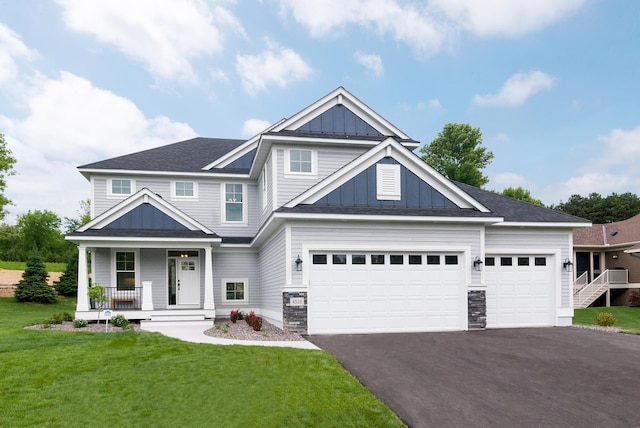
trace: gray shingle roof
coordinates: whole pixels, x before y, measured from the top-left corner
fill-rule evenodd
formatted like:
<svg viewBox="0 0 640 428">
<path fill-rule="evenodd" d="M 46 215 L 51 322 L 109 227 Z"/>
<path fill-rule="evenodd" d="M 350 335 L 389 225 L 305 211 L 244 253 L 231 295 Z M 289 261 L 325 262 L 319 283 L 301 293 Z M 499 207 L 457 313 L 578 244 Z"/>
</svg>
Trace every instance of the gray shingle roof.
<svg viewBox="0 0 640 428">
<path fill-rule="evenodd" d="M 194 172 L 207 173 L 202 168 L 241 145 L 246 140 L 234 139 L 197 138 L 183 141 L 159 147 L 80 166 L 79 169 L 129 170 L 143 171 Z M 249 168 L 225 168 L 223 172 L 247 173 Z M 223 171 L 217 169 L 210 172 Z"/>
<path fill-rule="evenodd" d="M 419 208 L 389 207 L 344 206 L 303 205 L 299 205 L 291 208 L 281 207 L 275 212 L 286 213 L 315 214 L 361 215 L 404 216 L 419 216 L 461 218 L 476 217 L 474 218 L 489 217 L 496 217 L 495 213 L 485 213 L 475 210 L 470 209 L 448 208 L 423 209 Z"/>
<path fill-rule="evenodd" d="M 501 195 L 497 193 L 485 190 L 466 184 L 453 181 L 454 184 L 497 215 L 504 218 L 505 222 L 527 222 L 572 223 L 590 223 L 590 221 L 585 219 L 515 199 Z"/>
<path fill-rule="evenodd" d="M 209 238 L 221 238 L 216 234 L 208 234 L 199 230 L 163 230 L 141 229 L 90 229 L 83 232 L 74 231 L 66 236 L 72 237 L 76 236 L 89 237 L 116 237 L 139 238 L 173 238 L 186 239 Z"/>
</svg>

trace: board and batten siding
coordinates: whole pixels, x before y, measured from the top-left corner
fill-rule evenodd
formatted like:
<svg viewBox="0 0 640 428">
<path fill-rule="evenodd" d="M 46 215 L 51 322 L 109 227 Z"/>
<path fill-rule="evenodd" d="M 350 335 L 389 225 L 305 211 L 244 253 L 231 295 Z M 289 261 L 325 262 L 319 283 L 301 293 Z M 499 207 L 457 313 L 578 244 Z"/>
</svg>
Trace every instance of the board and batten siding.
<svg viewBox="0 0 640 428">
<path fill-rule="evenodd" d="M 260 252 L 259 257 L 260 280 L 261 296 L 260 305 L 266 314 L 273 314 L 267 317 L 282 328 L 282 322 L 283 298 L 282 296 L 283 288 L 286 284 L 286 268 L 285 255 L 286 247 L 285 238 L 286 234 L 284 228 L 276 234 L 269 241 L 265 243 Z"/>
<path fill-rule="evenodd" d="M 260 273 L 258 267 L 258 256 L 256 252 L 243 250 L 237 250 L 221 249 L 213 253 L 213 277 L 214 301 L 217 309 L 223 309 L 224 315 L 230 310 L 248 308 L 252 308 L 252 310 L 259 308 L 261 292 L 260 287 Z M 223 279 L 246 279 L 248 282 L 248 302 L 223 302 Z"/>
<path fill-rule="evenodd" d="M 291 227 L 291 255 L 295 258 L 296 254 L 306 257 L 304 249 L 326 249 L 329 253 L 333 248 L 337 251 L 351 251 L 356 249 L 360 251 L 397 252 L 407 252 L 450 251 L 455 252 L 468 251 L 470 260 L 461 259 L 458 263 L 471 265 L 471 260 L 480 253 L 482 229 L 476 226 L 418 225 L 411 226 L 389 223 L 378 223 L 365 225 L 352 223 L 345 224 L 329 223 L 318 223 L 314 225 L 296 225 Z M 292 285 L 300 284 L 304 286 L 302 272 L 292 271 Z M 471 282 L 476 284 L 480 282 L 479 272 L 471 271 Z M 302 262 L 310 264 L 312 262 L 307 258 Z"/>
<path fill-rule="evenodd" d="M 485 254 L 490 254 L 494 251 L 502 251 L 507 250 L 515 252 L 521 251 L 524 255 L 529 251 L 547 251 L 560 252 L 560 262 L 566 258 L 572 258 L 572 249 L 569 247 L 572 239 L 572 230 L 545 229 L 525 230 L 518 228 L 505 227 L 493 228 L 487 227 L 485 234 Z M 566 272 L 562 269 L 561 276 L 560 307 L 570 307 L 570 294 L 572 291 L 572 273 Z"/>
<path fill-rule="evenodd" d="M 287 169 L 286 162 L 285 149 L 297 148 L 304 149 L 309 149 L 309 146 L 288 146 L 284 147 L 279 145 L 275 151 L 277 159 L 277 205 L 276 209 L 324 179 L 355 159 L 366 151 L 368 147 L 356 148 L 351 148 L 341 147 L 333 149 L 327 148 L 311 148 L 317 152 L 317 176 L 312 177 L 285 175 Z"/>
</svg>

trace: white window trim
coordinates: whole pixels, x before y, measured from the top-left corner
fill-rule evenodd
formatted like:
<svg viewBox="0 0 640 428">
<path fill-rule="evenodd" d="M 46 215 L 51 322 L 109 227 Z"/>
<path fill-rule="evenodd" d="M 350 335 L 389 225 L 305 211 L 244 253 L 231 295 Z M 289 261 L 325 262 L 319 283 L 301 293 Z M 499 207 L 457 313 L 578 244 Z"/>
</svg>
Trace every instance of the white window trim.
<svg viewBox="0 0 640 428">
<path fill-rule="evenodd" d="M 249 285 L 248 278 L 222 278 L 221 282 L 222 294 L 222 301 L 226 303 L 248 303 Z M 229 300 L 226 296 L 226 285 L 228 282 L 232 282 L 236 283 L 241 282 L 244 284 L 244 299 L 240 300 L 233 299 Z"/>
<path fill-rule="evenodd" d="M 378 200 L 401 200 L 401 170 L 399 164 L 376 164 L 376 196 Z"/>
<path fill-rule="evenodd" d="M 221 224 L 224 225 L 236 226 L 241 225 L 248 225 L 247 214 L 248 216 L 248 200 L 247 187 L 246 183 L 232 182 L 223 182 L 220 189 L 221 201 Z M 241 184 L 242 186 L 243 197 L 242 208 L 242 221 L 231 221 L 226 219 L 226 184 Z"/>
<path fill-rule="evenodd" d="M 107 179 L 107 198 L 118 198 L 122 199 L 126 198 L 130 196 L 136 192 L 136 183 L 134 179 L 126 178 L 120 178 L 115 177 Z M 129 194 L 123 194 L 119 193 L 115 194 L 112 192 L 113 188 L 112 184 L 113 180 L 126 180 L 130 181 L 130 188 L 131 190 Z"/>
<path fill-rule="evenodd" d="M 134 287 L 139 288 L 141 283 L 140 276 L 139 249 L 123 248 L 115 248 L 111 250 L 111 286 L 118 291 L 115 293 L 125 290 L 117 290 L 117 279 L 116 260 L 116 252 L 134 252 L 134 265 L 135 283 Z M 131 293 L 131 291 L 126 291 L 127 293 Z"/>
<path fill-rule="evenodd" d="M 171 181 L 171 198 L 174 199 L 182 199 L 197 200 L 198 198 L 198 182 L 194 181 L 186 180 L 173 180 L 175 181 Z M 177 182 L 182 182 L 186 183 L 188 182 L 193 184 L 193 196 L 181 196 L 176 194 L 177 190 L 176 187 L 176 183 L 179 183 Z"/>
<path fill-rule="evenodd" d="M 301 178 L 316 179 L 318 175 L 317 158 L 317 151 L 312 149 L 304 148 L 294 148 L 285 148 L 285 178 Z M 300 150 L 309 151 L 311 154 L 311 172 L 301 172 L 291 171 L 291 160 L 290 156 L 291 150 Z"/>
</svg>

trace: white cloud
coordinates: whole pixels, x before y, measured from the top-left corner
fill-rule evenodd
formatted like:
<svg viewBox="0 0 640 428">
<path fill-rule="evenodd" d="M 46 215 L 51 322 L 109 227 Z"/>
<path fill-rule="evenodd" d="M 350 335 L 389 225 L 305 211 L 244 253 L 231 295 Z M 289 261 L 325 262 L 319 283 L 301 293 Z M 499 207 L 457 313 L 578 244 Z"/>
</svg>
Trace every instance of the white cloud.
<svg viewBox="0 0 640 428">
<path fill-rule="evenodd" d="M 531 71 L 526 73 L 518 73 L 510 77 L 502 86 L 497 94 L 481 95 L 476 95 L 473 99 L 473 103 L 483 106 L 510 106 L 519 105 L 523 103 L 530 97 L 542 90 L 549 89 L 554 86 L 556 79 L 552 76 L 546 73 L 539 71 Z"/>
<path fill-rule="evenodd" d="M 18 66 L 16 62 L 21 59 L 32 60 L 37 56 L 36 52 L 30 49 L 24 44 L 19 35 L 0 22 L 0 85 L 13 81 L 18 75 Z"/>
<path fill-rule="evenodd" d="M 286 17 L 289 13 L 315 37 L 334 37 L 341 34 L 348 26 L 355 26 L 374 31 L 383 37 L 388 35 L 394 39 L 411 47 L 419 54 L 428 56 L 436 53 L 446 44 L 456 40 L 462 32 L 467 32 L 477 36 L 495 36 L 514 37 L 537 31 L 566 17 L 578 10 L 587 0 L 550 0 L 528 1 L 496 0 L 477 1 L 469 0 L 432 0 L 420 3 L 403 0 L 280 0 L 281 15 Z"/>
<path fill-rule="evenodd" d="M 431 0 L 430 4 L 433 8 L 442 12 L 453 22 L 455 26 L 478 36 L 505 36 L 509 37 L 518 36 L 538 31 L 563 19 L 576 11 L 585 4 L 587 0 L 547 0 L 525 1 L 501 0 L 485 0 L 481 1 L 469 0 Z"/>
<path fill-rule="evenodd" d="M 88 81 L 67 72 L 61 72 L 59 79 L 49 79 L 39 75 L 33 82 L 31 90 L 26 93 L 23 101 L 28 113 L 24 119 L 16 119 L 0 115 L 0 126 L 5 132 L 8 145 L 17 159 L 16 169 L 19 175 L 8 178 L 7 195 L 17 206 L 8 208 L 13 214 L 35 209 L 48 209 L 62 216 L 75 217 L 79 201 L 88 197 L 88 184 L 75 168 L 80 165 L 193 137 L 196 133 L 186 124 L 172 121 L 164 116 L 148 118 L 129 100 L 106 90 L 95 87 Z"/>
<path fill-rule="evenodd" d="M 250 94 L 256 94 L 260 92 L 267 92 L 268 86 L 275 85 L 279 87 L 284 87 L 293 82 L 306 79 L 312 72 L 311 68 L 307 64 L 300 56 L 300 55 L 291 49 L 279 46 L 267 40 L 267 49 L 258 55 L 244 55 L 238 54 L 236 57 L 236 71 L 240 75 L 244 89 Z"/>
<path fill-rule="evenodd" d="M 504 188 L 511 187 L 515 188 L 521 186 L 527 188 L 527 180 L 522 176 L 516 173 L 510 172 L 503 173 L 499 173 L 490 175 L 490 183 L 491 187 L 498 191 L 502 191 Z"/>
<path fill-rule="evenodd" d="M 502 132 L 497 134 L 491 138 L 492 140 L 498 143 L 510 143 L 511 141 L 511 137 L 507 134 Z"/>
<path fill-rule="evenodd" d="M 126 55 L 145 64 L 149 72 L 157 78 L 193 82 L 197 81 L 191 62 L 197 58 L 221 52 L 224 40 L 224 31 L 229 30 L 244 34 L 244 30 L 239 22 L 230 11 L 221 6 L 210 6 L 205 0 L 185 0 L 178 2 L 170 0 L 141 0 L 129 1 L 121 0 L 99 1 L 77 0 L 55 0 L 63 7 L 65 22 L 68 27 L 76 31 L 91 34 L 97 38 L 100 42 L 114 46 Z"/>
<path fill-rule="evenodd" d="M 244 122 L 242 131 L 242 135 L 246 137 L 251 137 L 256 135 L 260 133 L 270 126 L 272 124 L 267 120 L 253 119 L 249 119 Z"/>
<path fill-rule="evenodd" d="M 357 62 L 364 67 L 367 71 L 367 73 L 376 78 L 382 77 L 384 70 L 381 57 L 375 54 L 369 54 L 361 52 L 355 52 L 354 56 Z"/>
</svg>

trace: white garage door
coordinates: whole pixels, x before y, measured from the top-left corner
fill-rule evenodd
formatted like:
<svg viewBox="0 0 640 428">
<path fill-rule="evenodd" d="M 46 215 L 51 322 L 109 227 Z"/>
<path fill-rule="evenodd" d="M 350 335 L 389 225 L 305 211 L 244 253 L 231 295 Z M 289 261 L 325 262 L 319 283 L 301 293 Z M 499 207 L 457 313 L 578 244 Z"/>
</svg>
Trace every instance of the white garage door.
<svg viewBox="0 0 640 428">
<path fill-rule="evenodd" d="M 462 330 L 466 328 L 466 296 L 464 292 L 464 273 L 461 254 L 445 253 L 360 253 L 324 252 L 311 255 L 310 281 L 308 304 L 308 330 L 310 334 L 361 333 Z"/>
<path fill-rule="evenodd" d="M 554 281 L 552 256 L 525 255 L 506 255 L 486 256 L 485 261 L 485 279 L 487 286 L 487 328 L 543 326 L 554 326 Z"/>
</svg>

